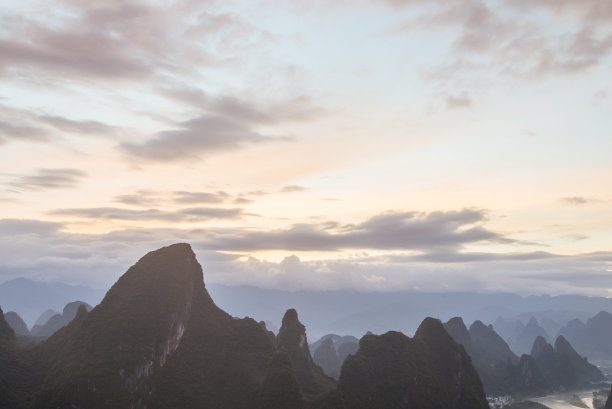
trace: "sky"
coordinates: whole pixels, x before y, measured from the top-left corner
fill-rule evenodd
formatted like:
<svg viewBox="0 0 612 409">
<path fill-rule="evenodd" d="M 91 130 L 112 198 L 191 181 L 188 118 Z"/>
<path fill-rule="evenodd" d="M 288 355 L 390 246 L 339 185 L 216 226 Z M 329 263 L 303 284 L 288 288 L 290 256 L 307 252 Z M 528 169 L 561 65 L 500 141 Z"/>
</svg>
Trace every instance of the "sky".
<svg viewBox="0 0 612 409">
<path fill-rule="evenodd" d="M 292 290 L 425 291 L 516 292 L 522 294 L 579 294 L 612 296 L 612 2 L 596 0 L 397 0 L 313 1 L 116 0 L 89 2 L 74 0 L 7 0 L 0 3 L 0 283 L 18 277 L 107 288 L 144 253 L 175 242 L 190 242 L 203 268 L 206 282 Z"/>
</svg>

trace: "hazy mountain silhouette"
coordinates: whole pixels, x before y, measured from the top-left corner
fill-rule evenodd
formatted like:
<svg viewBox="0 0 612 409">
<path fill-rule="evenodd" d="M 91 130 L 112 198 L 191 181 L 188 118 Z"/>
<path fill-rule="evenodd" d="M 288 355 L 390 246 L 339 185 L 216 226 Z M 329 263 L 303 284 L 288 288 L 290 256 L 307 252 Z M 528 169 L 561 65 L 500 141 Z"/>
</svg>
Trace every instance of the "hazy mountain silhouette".
<svg viewBox="0 0 612 409">
<path fill-rule="evenodd" d="M 544 329 L 540 326 L 536 319 L 532 316 L 529 321 L 515 339 L 511 345 L 511 349 L 518 354 L 529 354 L 536 338 L 542 336 L 548 343 L 550 340 L 548 335 Z"/>
<path fill-rule="evenodd" d="M 4 317 L 7 322 L 11 327 L 17 335 L 29 335 L 30 331 L 29 331 L 27 326 L 20 316 L 14 311 L 10 311 L 6 313 L 5 312 Z"/>
<path fill-rule="evenodd" d="M 554 388 L 574 389 L 588 386 L 592 382 L 602 381 L 604 377 L 599 369 L 580 356 L 563 336 L 560 336 L 556 339 L 554 348 L 542 337 L 538 337 L 535 341 L 532 348 L 531 354 L 535 359 L 548 383 Z"/>
<path fill-rule="evenodd" d="M 325 374 L 335 379 L 339 377 L 342 364 L 348 355 L 356 353 L 359 347 L 358 339 L 350 335 L 342 336 L 335 334 L 327 334 L 309 345 L 309 347 L 315 363 L 322 368 Z"/>
<path fill-rule="evenodd" d="M 47 309 L 42 313 L 40 315 L 36 320 L 32 328 L 35 326 L 42 326 L 52 317 L 59 314 L 57 311 L 51 309 Z"/>
<path fill-rule="evenodd" d="M 570 321 L 564 327 L 559 330 L 559 334 L 567 339 L 575 348 L 579 353 L 592 359 L 612 359 L 612 315 L 605 311 L 601 311 L 587 320 L 586 324 L 577 319 Z"/>
<path fill-rule="evenodd" d="M 78 308 L 82 305 L 85 307 L 87 311 L 91 311 L 92 307 L 88 304 L 82 301 L 75 301 L 67 304 L 63 309 L 62 314 L 56 314 L 51 317 L 42 325 L 34 325 L 29 333 L 34 337 L 45 338 L 50 336 L 61 328 L 67 325 L 75 318 Z"/>
<path fill-rule="evenodd" d="M 3 309 L 17 312 L 30 328 L 34 326 L 37 319 L 43 311 L 50 309 L 60 311 L 64 305 L 75 300 L 82 300 L 91 305 L 97 305 L 104 295 L 105 290 L 100 290 L 85 286 L 75 286 L 62 283 L 48 283 L 32 281 L 24 278 L 19 278 L 0 284 L 0 300 Z M 47 317 L 43 322 L 36 322 L 36 324 L 41 325 L 51 317 Z"/>
<path fill-rule="evenodd" d="M 467 322 L 476 321 L 493 322 L 499 317 L 515 317 L 525 313 L 529 314 L 525 321 L 531 316 L 548 316 L 561 326 L 573 318 L 587 314 L 593 315 L 602 310 L 612 311 L 612 299 L 605 298 L 567 295 L 557 296 L 534 296 L 524 297 L 514 294 L 484 294 L 472 292 L 452 293 L 424 293 L 413 291 L 370 293 L 351 291 L 286 291 L 265 289 L 249 286 L 232 286 L 212 284 L 206 286 L 219 306 L 234 316 L 250 316 L 260 320 L 273 322 L 279 327 L 278 312 L 292 307 L 300 312 L 300 319 L 308 329 L 310 336 L 316 339 L 330 333 L 352 334 L 359 337 L 367 332 L 382 333 L 391 330 L 398 330 L 412 335 L 425 316 L 434 316 L 446 320 L 459 315 Z M 496 331 L 512 346 L 512 341 L 495 322 Z M 528 353 L 535 336 L 525 348 Z"/>
<path fill-rule="evenodd" d="M 528 357 L 519 359 L 510 349 L 507 344 L 494 330 L 492 325 L 486 326 L 480 321 L 475 321 L 468 331 L 460 317 L 455 317 L 444 324 L 445 329 L 454 340 L 463 346 L 472 359 L 473 364 L 481 379 L 486 392 L 493 395 L 520 394 L 531 394 L 546 391 L 548 388 L 538 369 L 534 368 L 534 361 Z"/>
<path fill-rule="evenodd" d="M 329 337 L 324 339 L 324 341 L 319 344 L 313 355 L 313 361 L 323 370 L 325 374 L 337 380 L 340 374 L 340 369 L 342 362 L 339 357 L 336 350 L 332 339 Z"/>
</svg>

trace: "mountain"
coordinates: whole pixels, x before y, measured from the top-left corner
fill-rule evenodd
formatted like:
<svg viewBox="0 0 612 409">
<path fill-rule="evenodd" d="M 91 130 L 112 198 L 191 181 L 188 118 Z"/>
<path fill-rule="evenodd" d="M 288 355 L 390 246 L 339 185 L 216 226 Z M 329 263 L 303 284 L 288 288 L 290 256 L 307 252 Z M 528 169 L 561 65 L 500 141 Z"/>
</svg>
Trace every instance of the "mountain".
<svg viewBox="0 0 612 409">
<path fill-rule="evenodd" d="M 68 325 L 75 317 L 78 309 L 81 305 L 85 307 L 87 311 L 91 311 L 92 307 L 88 304 L 82 301 L 76 301 L 66 304 L 61 315 L 59 314 L 55 314 L 42 325 L 35 325 L 30 332 L 32 336 L 44 338 L 48 337 L 64 326 Z"/>
<path fill-rule="evenodd" d="M 287 354 L 302 390 L 305 396 L 312 398 L 334 389 L 336 383 L 325 374 L 321 368 L 315 364 L 311 356 L 308 344 L 304 325 L 299 321 L 297 313 L 295 309 L 288 309 L 285 314 L 282 320 L 282 324 L 276 339 L 278 350 Z"/>
<path fill-rule="evenodd" d="M 287 354 L 279 351 L 274 353 L 269 365 L 266 377 L 263 384 L 259 400 L 258 409 L 303 409 L 305 404 L 300 387 Z"/>
<path fill-rule="evenodd" d="M 513 351 L 519 354 L 528 354 L 531 350 L 532 346 L 534 342 L 537 337 L 542 336 L 545 340 L 549 341 L 549 338 L 545 331 L 539 324 L 536 319 L 532 316 L 527 324 L 516 338 L 511 345 Z"/>
<path fill-rule="evenodd" d="M 359 340 L 352 336 L 341 336 L 334 334 L 328 334 L 308 345 L 315 363 L 322 368 L 325 374 L 335 379 L 339 377 L 342 364 L 348 355 L 356 353 L 359 347 Z"/>
<path fill-rule="evenodd" d="M 612 358 L 612 315 L 605 311 L 601 311 L 587 320 L 586 324 L 577 319 L 569 322 L 564 327 L 559 330 L 559 334 L 566 338 L 575 348 L 579 353 L 592 359 L 601 359 L 606 360 Z"/>
<path fill-rule="evenodd" d="M 338 379 L 342 362 L 339 357 L 333 343 L 332 339 L 328 337 L 320 344 L 313 355 L 313 361 L 323 370 L 325 374 L 335 379 Z"/>
<path fill-rule="evenodd" d="M 525 327 L 522 321 L 518 319 L 514 320 L 507 320 L 502 317 L 498 317 L 495 321 L 493 325 L 494 329 L 505 341 L 509 345 L 513 344 L 518 336 L 522 333 Z"/>
<path fill-rule="evenodd" d="M 348 356 L 349 355 L 354 354 L 358 351 L 359 347 L 359 346 L 358 342 L 344 342 L 338 347 L 337 348 L 337 353 L 340 360 L 342 363 Z"/>
<path fill-rule="evenodd" d="M 535 359 L 530 355 L 524 354 L 519 358 L 519 363 L 515 366 L 509 366 L 511 377 L 510 379 L 515 391 L 523 395 L 539 395 L 549 392 L 551 388 L 539 367 Z"/>
<path fill-rule="evenodd" d="M 514 364 L 518 362 L 519 358 L 514 354 L 507 344 L 495 331 L 492 325 L 486 326 L 482 322 L 477 320 L 470 326 L 469 333 L 473 350 L 478 354 L 479 358 L 490 365 L 494 365 L 499 362 L 505 362 L 509 361 Z"/>
<path fill-rule="evenodd" d="M 485 322 L 493 322 L 499 317 L 515 317 L 528 312 L 525 323 L 530 316 L 548 316 L 562 325 L 571 319 L 586 314 L 590 316 L 603 310 L 612 312 L 612 298 L 565 295 L 557 296 L 534 296 L 524 297 L 514 294 L 500 293 L 486 294 L 473 292 L 453 293 L 426 293 L 415 291 L 379 292 L 335 291 L 287 291 L 261 288 L 250 286 L 232 286 L 210 283 L 207 288 L 218 305 L 233 316 L 250 316 L 262 321 L 270 321 L 280 326 L 278 311 L 294 308 L 300 312 L 300 319 L 308 329 L 313 340 L 330 333 L 352 334 L 359 337 L 369 331 L 380 334 L 394 329 L 412 335 L 425 316 L 435 316 L 445 321 L 456 316 L 461 316 L 467 322 L 478 320 Z M 511 341 L 495 323 L 495 330 L 511 345 Z M 529 352 L 532 340 L 525 352 Z"/>
<path fill-rule="evenodd" d="M 275 347 L 266 330 L 252 319 L 234 319 L 216 306 L 204 287 L 201 268 L 188 244 L 176 244 L 148 253 L 123 275 L 108 292 L 100 304 L 89 313 L 82 306 L 74 320 L 37 347 L 48 374 L 35 402 L 34 408 L 76 407 L 91 408 L 130 407 L 134 408 L 213 407 L 251 408 L 258 399 Z"/>
<path fill-rule="evenodd" d="M 7 322 L 11 327 L 17 335 L 29 335 L 30 331 L 29 331 L 27 326 L 20 316 L 14 311 L 10 311 L 6 313 L 5 312 L 4 317 Z"/>
<path fill-rule="evenodd" d="M 13 409 L 29 409 L 32 402 L 32 392 L 41 381 L 38 370 L 33 365 L 33 361 L 26 351 L 21 348 L 17 343 L 15 333 L 6 320 L 0 308 L 0 408 Z"/>
<path fill-rule="evenodd" d="M 367 334 L 360 341 L 360 347 L 357 353 L 348 357 L 343 366 L 336 393 L 337 398 L 344 405 L 327 406 L 350 409 L 389 408 L 406 409 L 410 408 L 431 409 L 437 408 L 462 409 L 484 409 L 488 408 L 481 382 L 464 349 L 454 342 L 445 330 L 440 321 L 427 317 L 419 327 L 414 337 L 410 338 L 399 332 L 391 331 L 379 336 Z"/>
<path fill-rule="evenodd" d="M 549 387 L 535 362 L 530 356 L 524 355 L 519 359 L 510 349 L 506 343 L 495 331 L 492 325 L 486 326 L 480 321 L 475 321 L 468 331 L 460 317 L 456 317 L 443 324 L 454 340 L 462 345 L 472 358 L 473 365 L 481 378 L 485 391 L 490 395 L 539 394 L 547 391 Z"/>
<path fill-rule="evenodd" d="M 16 336 L 14 331 L 7 321 L 6 320 L 3 312 L 1 308 L 0 309 L 0 341 L 11 341 L 16 339 Z"/>
<path fill-rule="evenodd" d="M 560 336 L 556 339 L 554 348 L 542 337 L 538 337 L 534 343 L 531 354 L 534 358 L 550 386 L 556 389 L 561 388 L 565 390 L 587 387 L 592 382 L 599 382 L 603 380 L 603 375 L 599 369 L 580 356 L 563 336 Z"/>
<path fill-rule="evenodd" d="M 328 338 L 332 339 L 335 349 L 338 350 L 342 344 L 349 343 L 353 343 L 358 344 L 359 340 L 355 337 L 350 335 L 341 336 L 336 334 L 326 334 L 314 342 L 309 344 L 309 348 L 312 354 L 314 354 L 314 351 L 318 348 L 320 344 Z"/>
<path fill-rule="evenodd" d="M 454 340 L 454 341 L 463 346 L 467 353 L 474 359 L 474 350 L 472 344 L 471 336 L 463 321 L 462 317 L 454 317 L 442 325 L 448 333 Z"/>
<path fill-rule="evenodd" d="M 52 309 L 58 311 L 65 305 L 71 301 L 76 300 L 82 300 L 91 305 L 97 305 L 104 295 L 105 290 L 94 289 L 86 286 L 78 286 L 61 283 L 52 283 L 38 282 L 23 278 L 19 278 L 0 284 L 0 300 L 3 309 L 17 312 L 28 325 L 30 327 L 34 326 L 36 320 L 42 312 L 48 309 Z"/>
<path fill-rule="evenodd" d="M 57 311 L 51 309 L 47 309 L 42 313 L 40 315 L 36 320 L 33 327 L 35 326 L 39 326 L 41 327 L 52 317 L 59 314 Z"/>
</svg>

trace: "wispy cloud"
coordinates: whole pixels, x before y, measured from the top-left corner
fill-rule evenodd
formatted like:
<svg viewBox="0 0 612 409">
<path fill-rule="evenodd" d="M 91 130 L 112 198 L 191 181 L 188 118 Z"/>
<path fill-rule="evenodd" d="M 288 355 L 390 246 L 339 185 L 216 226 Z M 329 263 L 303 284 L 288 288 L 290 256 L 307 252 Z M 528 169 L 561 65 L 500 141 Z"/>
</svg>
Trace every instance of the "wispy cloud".
<svg viewBox="0 0 612 409">
<path fill-rule="evenodd" d="M 192 222 L 205 220 L 224 219 L 233 219 L 243 216 L 242 209 L 236 208 L 221 208 L 193 207 L 172 211 L 167 211 L 156 209 L 136 210 L 132 209 L 109 207 L 100 207 L 96 208 L 83 208 L 61 209 L 54 210 L 49 212 L 50 215 L 83 218 L 101 220 L 152 221 L 153 220 L 169 222 Z"/>
<path fill-rule="evenodd" d="M 512 240 L 478 225 L 485 220 L 485 212 L 468 209 L 454 212 L 410 213 L 391 213 L 375 216 L 360 224 L 341 226 L 336 223 L 306 224 L 293 225 L 290 229 L 264 232 L 236 231 L 229 231 L 208 240 L 203 239 L 200 244 L 214 250 L 243 251 L 271 250 L 308 251 L 335 251 L 345 249 L 427 249 L 439 247 L 453 248 L 470 243 L 490 241 L 503 242 L 511 242 Z"/>
<path fill-rule="evenodd" d="M 564 204 L 578 206 L 585 205 L 591 203 L 597 202 L 599 200 L 584 197 L 582 196 L 570 196 L 568 197 L 564 197 L 559 200 Z"/>
<path fill-rule="evenodd" d="M 302 192 L 309 190 L 305 187 L 297 185 L 289 185 L 282 187 L 280 190 L 281 193 L 285 193 Z"/>
<path fill-rule="evenodd" d="M 70 168 L 51 169 L 43 168 L 32 174 L 16 176 L 7 184 L 12 188 L 18 191 L 24 191 L 28 190 L 33 191 L 55 189 L 67 189 L 77 187 L 88 174 L 78 169 Z"/>
<path fill-rule="evenodd" d="M 219 203 L 223 202 L 231 196 L 227 193 L 222 191 L 214 192 L 215 193 L 207 192 L 201 192 L 179 191 L 174 192 L 175 197 L 174 201 L 178 203 L 186 204 L 209 203 Z"/>
<path fill-rule="evenodd" d="M 263 135 L 253 130 L 245 123 L 219 116 L 206 114 L 194 119 L 176 124 L 177 128 L 172 130 L 162 131 L 153 138 L 141 143 L 123 143 L 120 147 L 123 151 L 131 156 L 149 160 L 167 162 L 188 159 L 193 160 L 203 156 L 230 150 L 235 150 L 246 146 L 279 140 L 286 140 L 286 138 L 276 138 Z"/>
</svg>

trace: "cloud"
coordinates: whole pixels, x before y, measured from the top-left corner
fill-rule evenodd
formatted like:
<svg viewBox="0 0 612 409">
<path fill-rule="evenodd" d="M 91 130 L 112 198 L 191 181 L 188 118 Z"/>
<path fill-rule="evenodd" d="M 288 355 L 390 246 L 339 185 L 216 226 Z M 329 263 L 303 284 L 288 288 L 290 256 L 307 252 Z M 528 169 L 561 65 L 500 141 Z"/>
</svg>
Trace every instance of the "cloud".
<svg viewBox="0 0 612 409">
<path fill-rule="evenodd" d="M 117 128 L 95 120 L 85 120 L 79 121 L 57 116 L 39 116 L 38 120 L 43 123 L 47 124 L 61 131 L 73 134 L 84 135 L 94 135 L 109 136 L 115 134 L 118 130 Z"/>
<path fill-rule="evenodd" d="M 447 96 L 446 101 L 446 109 L 454 109 L 467 108 L 472 106 L 473 102 L 471 98 L 465 93 L 458 95 L 451 95 Z"/>
<path fill-rule="evenodd" d="M 88 174 L 78 169 L 69 168 L 49 169 L 43 168 L 37 170 L 34 174 L 18 176 L 13 181 L 9 182 L 9 186 L 13 187 L 16 191 L 23 191 L 28 190 L 33 191 L 55 189 L 65 189 L 77 187 L 80 183 Z"/>
<path fill-rule="evenodd" d="M 233 219 L 243 216 L 242 209 L 234 208 L 219 208 L 197 207 L 186 208 L 174 211 L 166 211 L 155 209 L 138 210 L 112 207 L 100 207 L 96 208 L 83 208 L 59 209 L 48 212 L 49 215 L 104 220 L 150 221 L 155 220 L 169 222 L 190 222 L 206 220 L 223 219 Z"/>
<path fill-rule="evenodd" d="M 64 134 L 70 134 L 80 136 L 103 136 L 101 137 L 114 136 L 120 132 L 120 128 L 109 125 L 99 121 L 91 120 L 76 120 L 64 117 L 41 114 L 33 110 L 19 109 L 6 106 L 0 105 L 0 144 L 12 141 L 19 141 L 42 142 L 50 143 L 56 141 Z"/>
<path fill-rule="evenodd" d="M 308 190 L 308 189 L 302 186 L 296 185 L 288 185 L 283 187 L 280 190 L 281 194 L 282 193 L 303 192 Z"/>
<path fill-rule="evenodd" d="M 198 192 L 180 191 L 176 191 L 174 201 L 177 203 L 186 204 L 209 203 L 220 203 L 226 200 L 229 196 L 226 192 L 220 191 L 214 193 L 206 192 Z"/>
<path fill-rule="evenodd" d="M 0 144 L 6 143 L 10 140 L 44 141 L 48 140 L 48 134 L 45 130 L 32 126 L 21 123 L 13 123 L 0 120 Z"/>
<path fill-rule="evenodd" d="M 119 146 L 123 151 L 131 156 L 154 161 L 174 161 L 188 159 L 197 159 L 200 155 L 204 156 L 228 150 L 235 150 L 246 146 L 284 139 L 265 136 L 252 130 L 248 125 L 242 122 L 215 115 L 203 114 L 197 118 L 176 124 L 177 129 L 159 132 L 157 136 L 140 144 L 124 143 Z"/>
<path fill-rule="evenodd" d="M 37 235 L 54 233 L 60 230 L 63 224 L 59 223 L 36 220 L 20 219 L 0 219 L 0 230 L 4 236 L 9 236 L 18 235 L 37 234 Z"/>
<path fill-rule="evenodd" d="M 569 239 L 573 241 L 580 241 L 585 240 L 589 238 L 590 237 L 582 234 L 569 234 L 564 236 L 562 236 Z"/>
<path fill-rule="evenodd" d="M 389 213 L 375 216 L 360 224 L 332 228 L 337 224 L 297 224 L 286 230 L 277 230 L 265 232 L 236 231 L 224 233 L 210 239 L 199 241 L 201 246 L 214 250 L 241 251 L 272 250 L 311 251 L 334 251 L 344 249 L 427 249 L 441 247 L 453 248 L 470 243 L 491 241 L 498 242 L 512 242 L 512 240 L 478 225 L 485 220 L 485 213 L 481 211 L 466 209 L 461 211 L 422 213 Z"/>
<path fill-rule="evenodd" d="M 177 242 L 191 242 L 203 269 L 206 283 L 238 284 L 289 290 L 332 290 L 349 289 L 361 291 L 396 291 L 412 289 L 427 291 L 469 291 L 477 288 L 481 291 L 513 291 L 524 294 L 574 293 L 603 295 L 610 286 L 602 287 L 602 283 L 610 281 L 607 270 L 612 262 L 612 252 L 603 252 L 573 255 L 561 255 L 543 252 L 511 253 L 471 252 L 451 247 L 432 249 L 424 245 L 411 246 L 411 251 L 405 256 L 394 254 L 369 256 L 360 249 L 353 258 L 329 258 L 304 261 L 291 253 L 279 262 L 268 261 L 228 249 L 218 250 L 211 248 L 211 238 L 227 235 L 249 235 L 240 229 L 195 229 L 159 228 L 115 230 L 105 234 L 83 234 L 64 231 L 66 224 L 34 220 L 0 219 L 0 281 L 21 277 L 49 281 L 57 280 L 75 284 L 109 286 L 147 251 Z M 335 229 L 351 234 L 356 230 L 375 230 L 374 226 L 389 226 L 399 218 L 400 224 L 421 222 L 421 232 L 429 230 L 435 225 L 444 226 L 452 232 L 454 224 L 460 231 L 466 228 L 464 224 L 484 219 L 482 214 L 458 211 L 397 217 L 391 214 L 374 217 L 363 223 L 353 226 L 335 225 Z M 383 216 L 388 216 L 388 220 L 379 220 Z M 391 229 L 391 236 L 398 235 Z"/>
<path fill-rule="evenodd" d="M 573 1 L 558 2 L 545 0 L 534 2 L 527 1 L 513 2 L 487 2 L 480 0 L 467 0 L 448 2 L 440 0 L 432 2 L 398 0 L 382 2 L 395 7 L 402 7 L 410 10 L 402 23 L 394 26 L 388 32 L 396 35 L 415 30 L 444 30 L 450 45 L 450 50 L 445 59 L 439 66 L 426 68 L 426 77 L 444 83 L 464 84 L 476 71 L 480 74 L 480 88 L 492 83 L 500 76 L 508 76 L 523 79 L 539 78 L 543 76 L 573 74 L 585 71 L 602 64 L 606 56 L 612 52 L 612 34 L 609 29 L 610 7 L 588 1 L 582 6 Z M 574 31 L 568 31 L 566 23 L 568 16 L 573 22 Z M 609 17 L 595 18 L 597 14 Z M 531 17 L 538 12 L 538 19 Z"/>
<path fill-rule="evenodd" d="M 561 202 L 568 205 L 578 206 L 585 205 L 589 203 L 597 202 L 597 200 L 593 199 L 586 198 L 581 196 L 572 196 L 570 197 L 564 197 L 560 199 Z"/>
</svg>

